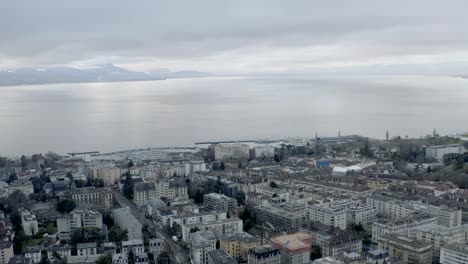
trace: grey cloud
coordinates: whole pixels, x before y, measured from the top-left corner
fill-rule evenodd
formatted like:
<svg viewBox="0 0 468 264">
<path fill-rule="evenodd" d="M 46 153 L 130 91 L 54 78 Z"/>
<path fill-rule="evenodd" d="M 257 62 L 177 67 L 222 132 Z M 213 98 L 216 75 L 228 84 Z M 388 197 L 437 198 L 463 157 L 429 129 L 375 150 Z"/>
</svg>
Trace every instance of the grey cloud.
<svg viewBox="0 0 468 264">
<path fill-rule="evenodd" d="M 292 55 L 295 49 L 320 47 L 329 45 L 338 47 L 341 53 L 325 57 L 303 57 L 298 63 L 309 63 L 346 60 L 363 60 L 390 56 L 429 55 L 468 50 L 468 17 L 465 13 L 468 8 L 468 2 L 460 1 L 276 1 L 152 1 L 88 0 L 74 1 L 46 0 L 38 1 L 6 0 L 0 3 L 0 61 L 12 61 L 18 64 L 62 64 L 102 57 L 119 57 L 131 61 L 141 57 L 150 60 L 176 60 L 180 63 L 230 54 L 255 60 L 255 52 L 261 47 L 263 53 L 274 57 L 277 50 L 290 49 Z M 216 70 L 220 61 L 214 61 L 210 67 Z M 287 54 L 278 61 L 288 59 Z"/>
</svg>

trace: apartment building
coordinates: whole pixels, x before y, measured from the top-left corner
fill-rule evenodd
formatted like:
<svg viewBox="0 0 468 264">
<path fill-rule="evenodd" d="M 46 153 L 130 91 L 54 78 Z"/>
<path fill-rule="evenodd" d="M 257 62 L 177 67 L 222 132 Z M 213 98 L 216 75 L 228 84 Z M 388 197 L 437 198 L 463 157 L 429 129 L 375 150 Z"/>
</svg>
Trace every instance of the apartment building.
<svg viewBox="0 0 468 264">
<path fill-rule="evenodd" d="M 415 228 L 431 224 L 435 224 L 437 221 L 437 217 L 431 214 L 423 212 L 416 212 L 408 215 L 399 219 L 388 219 L 382 218 L 375 221 L 372 226 L 372 242 L 377 243 L 380 236 L 389 233 L 397 234 L 403 236 L 410 236 L 411 231 Z"/>
<path fill-rule="evenodd" d="M 467 245 L 463 243 L 454 243 L 441 247 L 440 256 L 440 263 L 443 264 L 464 264 L 468 263 L 468 247 Z"/>
<path fill-rule="evenodd" d="M 70 245 L 66 244 L 52 244 L 54 245 L 49 245 L 46 250 L 47 252 L 47 256 L 49 260 L 49 261 L 53 261 L 55 257 L 54 258 L 54 253 L 55 253 L 61 256 L 61 258 L 66 259 L 70 257 L 71 255 L 71 249 Z"/>
<path fill-rule="evenodd" d="M 214 154 L 214 159 L 217 161 L 231 162 L 234 161 L 248 161 L 250 157 L 250 150 L 248 145 L 244 144 L 217 144 L 212 146 L 212 147 Z"/>
<path fill-rule="evenodd" d="M 25 257 L 31 260 L 32 263 L 40 263 L 42 258 L 42 254 L 41 249 L 40 247 L 26 247 L 25 250 Z"/>
<path fill-rule="evenodd" d="M 13 243 L 10 241 L 0 241 L 0 264 L 8 264 L 10 260 L 14 255 L 13 248 Z"/>
<path fill-rule="evenodd" d="M 310 263 L 310 251 L 312 244 L 312 237 L 310 234 L 303 232 L 297 232 L 291 234 L 281 235 L 270 238 L 270 244 L 281 252 L 280 256 L 281 260 L 280 264 L 295 264 Z"/>
<path fill-rule="evenodd" d="M 183 241 L 188 241 L 191 235 L 190 230 L 193 228 L 197 228 L 202 231 L 212 231 L 217 239 L 218 239 L 224 236 L 228 236 L 242 231 L 243 227 L 243 223 L 241 219 L 233 217 L 234 218 L 229 218 L 220 220 L 203 223 L 193 224 L 182 225 L 182 237 Z"/>
<path fill-rule="evenodd" d="M 166 197 L 170 197 L 169 190 L 169 182 L 162 180 L 157 180 L 153 182 L 139 182 L 134 185 L 134 195 L 133 200 L 138 206 L 142 206 L 148 203 L 150 199 L 155 198 Z"/>
<path fill-rule="evenodd" d="M 431 244 L 426 242 L 415 239 L 402 236 L 395 234 L 385 234 L 380 237 L 378 241 L 378 248 L 383 249 L 389 252 L 389 256 L 395 258 L 399 258 L 405 263 L 421 264 L 432 263 L 433 258 L 432 254 L 433 252 Z"/>
<path fill-rule="evenodd" d="M 102 221 L 102 217 L 101 213 L 94 211 L 88 210 L 74 209 L 70 214 L 61 216 L 56 219 L 57 227 L 58 228 L 57 232 L 58 236 L 61 240 L 69 240 L 73 229 L 80 228 L 93 228 L 102 229 L 103 224 Z"/>
<path fill-rule="evenodd" d="M 22 210 L 20 216 L 21 214 L 21 225 L 26 236 L 32 236 L 38 233 L 38 222 L 35 215 L 31 214 L 32 213 L 27 210 Z"/>
<path fill-rule="evenodd" d="M 303 222 L 303 217 L 299 215 L 290 213 L 282 210 L 278 208 L 267 206 L 255 206 L 254 210 L 256 217 L 257 222 L 261 224 L 267 222 L 277 228 L 287 227 L 288 228 L 296 228 L 301 226 Z"/>
<path fill-rule="evenodd" d="M 121 169 L 112 164 L 106 164 L 104 165 L 99 165 L 93 166 L 89 168 L 89 176 L 94 179 L 102 179 L 105 185 L 108 186 L 112 186 L 116 184 L 120 180 L 121 174 Z"/>
<path fill-rule="evenodd" d="M 208 264 L 238 264 L 238 260 L 237 262 L 232 256 L 228 255 L 225 251 L 221 250 L 216 250 L 208 252 Z"/>
<path fill-rule="evenodd" d="M 189 240 L 190 256 L 193 264 L 208 264 L 208 252 L 216 250 L 216 238 L 214 233 L 210 231 L 201 231 L 192 234 Z"/>
<path fill-rule="evenodd" d="M 220 249 L 225 251 L 229 255 L 233 257 L 238 258 L 247 259 L 247 252 L 252 248 L 260 245 L 260 240 L 256 238 L 248 233 L 244 232 L 240 232 L 231 235 L 220 238 Z"/>
<path fill-rule="evenodd" d="M 190 225 L 194 224 L 205 223 L 221 220 L 223 220 L 227 218 L 227 213 L 224 211 L 210 211 L 208 212 L 203 212 L 197 213 L 187 212 L 182 214 L 176 215 L 171 216 L 169 220 L 170 226 L 172 227 L 174 223 L 178 223 L 180 225 Z"/>
<path fill-rule="evenodd" d="M 338 258 L 344 255 L 342 254 L 353 252 L 358 253 L 362 253 L 362 238 L 354 233 L 350 232 L 338 232 L 333 234 L 328 238 L 321 242 L 321 248 L 322 256 L 327 257 Z"/>
<path fill-rule="evenodd" d="M 396 200 L 385 196 L 379 195 L 372 195 L 367 198 L 367 205 L 371 206 L 377 209 L 377 213 L 378 213 L 387 218 L 398 219 L 406 216 L 416 211 L 416 209 L 412 206 L 402 201 Z"/>
<path fill-rule="evenodd" d="M 226 212 L 232 211 L 233 209 L 237 207 L 237 200 L 233 198 L 228 197 L 224 195 L 216 193 L 210 193 L 204 195 L 203 203 L 204 207 L 210 210 L 216 210 Z"/>
<path fill-rule="evenodd" d="M 248 263 L 251 264 L 280 264 L 281 258 L 279 249 L 277 249 L 269 245 L 262 245 L 250 249 L 248 252 Z"/>
<path fill-rule="evenodd" d="M 341 206 L 337 206 L 333 203 L 325 203 L 310 205 L 306 214 L 308 220 L 319 222 L 323 224 L 331 226 L 345 230 L 347 225 L 347 208 Z M 348 205 L 351 206 L 352 204 Z"/>
<path fill-rule="evenodd" d="M 377 211 L 374 207 L 366 205 L 361 205 L 363 206 L 351 206 L 351 207 L 347 209 L 347 223 L 348 225 L 352 224 L 361 225 L 367 225 L 371 224 L 375 221 L 376 217 Z"/>
<path fill-rule="evenodd" d="M 71 199 L 78 205 L 94 206 L 108 208 L 112 207 L 113 203 L 113 197 L 112 192 L 107 189 L 103 188 L 87 187 L 80 188 L 71 190 L 70 189 L 66 195 Z"/>
<path fill-rule="evenodd" d="M 142 239 L 129 239 L 131 240 L 123 241 L 122 242 L 122 253 L 126 254 L 130 254 L 130 252 L 133 252 L 133 254 L 138 254 L 143 253 L 145 252 L 144 243 Z"/>
<path fill-rule="evenodd" d="M 451 145 L 441 145 L 429 146 L 425 148 L 425 152 L 426 158 L 433 158 L 437 160 L 442 161 L 445 154 L 462 154 L 467 150 L 461 145 L 457 144 L 453 144 Z"/>
<path fill-rule="evenodd" d="M 120 228 L 125 229 L 128 231 L 128 239 L 132 240 L 135 239 L 142 239 L 142 226 L 141 224 L 131 212 L 129 208 L 120 208 L 116 209 L 113 209 L 112 212 L 115 224 L 117 224 Z"/>
</svg>

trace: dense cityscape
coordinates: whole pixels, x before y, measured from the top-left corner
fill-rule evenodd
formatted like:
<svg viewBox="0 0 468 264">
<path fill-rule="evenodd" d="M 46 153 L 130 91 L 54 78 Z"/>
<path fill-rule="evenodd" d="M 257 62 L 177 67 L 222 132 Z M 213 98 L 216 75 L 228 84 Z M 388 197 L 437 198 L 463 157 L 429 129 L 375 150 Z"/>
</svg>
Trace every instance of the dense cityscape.
<svg viewBox="0 0 468 264">
<path fill-rule="evenodd" d="M 250 263 L 254 264 L 293 263 L 335 264 L 342 263 L 468 263 L 468 191 L 468 135 L 440 136 L 435 131 L 423 138 L 391 137 L 386 133 L 384 140 L 355 136 L 320 137 L 249 141 L 204 142 L 185 148 L 151 148 L 102 153 L 95 151 L 62 155 L 50 152 L 13 158 L 0 157 L 0 237 L 0 263 L 178 263 L 213 264 Z"/>
</svg>

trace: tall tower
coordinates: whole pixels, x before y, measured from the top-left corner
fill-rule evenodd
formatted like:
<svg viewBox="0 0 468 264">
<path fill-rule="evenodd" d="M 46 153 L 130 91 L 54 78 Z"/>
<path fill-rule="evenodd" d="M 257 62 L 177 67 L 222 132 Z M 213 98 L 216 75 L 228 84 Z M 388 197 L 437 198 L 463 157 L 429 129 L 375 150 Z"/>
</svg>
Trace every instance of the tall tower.
<svg viewBox="0 0 468 264">
<path fill-rule="evenodd" d="M 316 130 L 315 132 L 315 141 L 319 140 L 318 139 L 318 134 Z"/>
<path fill-rule="evenodd" d="M 338 138 L 342 137 L 341 136 L 341 132 L 339 128 L 338 134 Z"/>
<path fill-rule="evenodd" d="M 433 130 L 433 137 L 436 137 L 437 136 L 436 129 L 435 127 Z"/>
<path fill-rule="evenodd" d="M 386 134 L 386 141 L 390 140 L 389 139 L 389 132 L 387 129 Z"/>
</svg>

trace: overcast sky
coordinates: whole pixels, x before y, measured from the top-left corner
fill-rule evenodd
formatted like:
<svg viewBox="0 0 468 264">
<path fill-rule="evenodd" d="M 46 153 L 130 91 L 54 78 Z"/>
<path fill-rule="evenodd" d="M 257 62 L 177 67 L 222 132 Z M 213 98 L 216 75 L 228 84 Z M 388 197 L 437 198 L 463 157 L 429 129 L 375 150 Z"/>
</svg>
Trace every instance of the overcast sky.
<svg viewBox="0 0 468 264">
<path fill-rule="evenodd" d="M 77 0 L 73 1 L 55 0 L 26 1 L 20 0 L 1 0 L 0 5 L 0 69 L 13 68 L 25 66 L 41 66 L 66 65 L 83 67 L 96 64 L 111 63 L 137 70 L 151 71 L 163 68 L 174 70 L 197 70 L 218 73 L 286 73 L 345 72 L 429 74 L 468 74 L 468 1 L 433 1 L 429 0 L 413 1 L 404 0 L 398 1 L 315 1 L 311 0 L 301 1 L 225 1 L 219 0 L 179 1 Z"/>
</svg>

